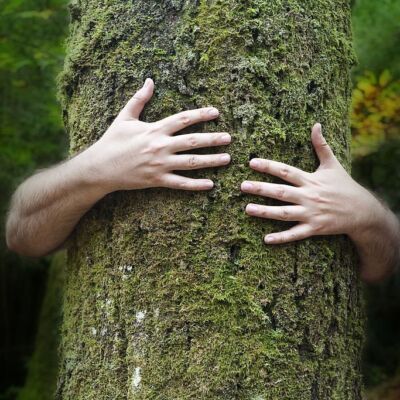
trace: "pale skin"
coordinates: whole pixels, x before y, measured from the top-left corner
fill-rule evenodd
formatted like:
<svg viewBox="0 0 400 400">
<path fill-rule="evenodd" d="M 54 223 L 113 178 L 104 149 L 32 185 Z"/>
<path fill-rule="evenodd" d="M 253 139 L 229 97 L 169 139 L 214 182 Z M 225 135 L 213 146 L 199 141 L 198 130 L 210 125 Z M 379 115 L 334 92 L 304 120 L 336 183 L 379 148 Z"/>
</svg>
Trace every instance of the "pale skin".
<svg viewBox="0 0 400 400">
<path fill-rule="evenodd" d="M 316 124 L 312 130 L 311 139 L 320 162 L 319 168 L 313 174 L 276 161 L 261 159 L 250 160 L 250 167 L 259 172 L 278 177 L 292 185 L 247 181 L 242 183 L 241 189 L 245 192 L 279 200 L 291 205 L 267 206 L 255 204 L 247 204 L 246 213 L 251 216 L 277 220 L 299 222 L 291 228 L 282 232 L 267 234 L 264 238 L 265 243 L 273 245 L 294 242 L 318 235 L 335 235 L 344 234 L 349 236 L 356 246 L 360 257 L 361 265 L 360 273 L 363 280 L 369 282 L 377 282 L 390 275 L 400 260 L 400 227 L 398 219 L 388 208 L 367 190 L 353 180 L 337 159 L 322 134 L 321 124 Z"/>
<path fill-rule="evenodd" d="M 138 119 L 146 103 L 151 99 L 154 89 L 154 82 L 148 78 L 144 85 L 129 101 L 103 136 L 90 147 L 73 158 L 57 166 L 39 172 L 22 183 L 14 195 L 6 226 L 6 236 L 8 247 L 21 255 L 36 257 L 45 255 L 60 247 L 69 236 L 80 219 L 93 205 L 109 193 L 122 190 L 133 190 L 156 187 L 196 191 L 209 190 L 213 188 L 213 182 L 208 179 L 192 179 L 178 175 L 174 171 L 224 166 L 230 163 L 230 155 L 225 153 L 200 155 L 175 153 L 207 147 L 227 145 L 231 142 L 231 136 L 226 132 L 212 133 L 201 133 L 173 136 L 177 132 L 191 125 L 216 119 L 220 113 L 214 107 L 185 111 L 156 122 L 146 123 Z"/>
<path fill-rule="evenodd" d="M 196 191 L 211 190 L 214 184 L 210 179 L 191 179 L 178 175 L 176 171 L 225 166 L 231 162 L 228 153 L 197 155 L 181 153 L 186 151 L 201 148 L 228 145 L 232 138 L 227 132 L 174 135 L 185 127 L 217 118 L 220 112 L 212 107 L 185 111 L 156 122 L 147 123 L 139 120 L 143 108 L 153 95 L 154 85 L 152 79 L 147 79 L 144 86 L 134 95 L 102 137 L 85 151 L 59 165 L 39 172 L 20 185 L 13 197 L 6 228 L 7 245 L 10 249 L 23 255 L 36 257 L 48 254 L 62 246 L 84 214 L 107 194 L 121 190 L 135 190 L 154 187 Z M 379 200 L 352 179 L 338 161 L 322 135 L 321 126 L 317 123 L 312 130 L 312 141 L 320 161 L 320 167 L 313 173 L 308 173 L 296 168 L 272 160 L 252 159 L 249 166 L 257 171 L 279 177 L 292 185 L 273 184 L 262 182 L 243 182 L 241 191 L 284 201 L 294 205 L 276 206 L 247 205 L 246 212 L 251 216 L 271 219 L 300 222 L 288 231 L 265 235 L 264 242 L 269 245 L 288 243 L 317 235 L 347 234 L 353 241 L 359 253 L 361 262 L 361 279 L 374 283 L 391 274 L 399 259 L 400 228 L 398 220 Z"/>
</svg>

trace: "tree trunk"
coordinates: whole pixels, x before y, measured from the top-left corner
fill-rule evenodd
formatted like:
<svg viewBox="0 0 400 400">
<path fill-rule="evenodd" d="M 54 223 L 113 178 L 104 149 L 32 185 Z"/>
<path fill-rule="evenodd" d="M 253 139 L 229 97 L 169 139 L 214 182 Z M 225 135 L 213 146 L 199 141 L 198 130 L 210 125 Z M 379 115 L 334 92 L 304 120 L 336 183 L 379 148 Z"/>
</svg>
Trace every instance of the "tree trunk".
<svg viewBox="0 0 400 400">
<path fill-rule="evenodd" d="M 60 252 L 53 256 L 48 275 L 46 291 L 40 314 L 38 328 L 35 341 L 35 350 L 28 364 L 28 371 L 25 384 L 21 391 L 18 393 L 17 400 L 50 400 L 54 399 L 58 375 L 58 350 L 60 338 L 59 327 L 60 329 L 65 268 L 65 252 Z"/>
<path fill-rule="evenodd" d="M 349 128 L 350 66 L 353 61 L 350 26 L 350 8 L 347 0 L 202 0 L 198 1 L 160 0 L 76 0 L 71 3 L 72 26 L 67 60 L 61 80 L 66 123 L 71 139 L 72 154 L 98 139 L 130 96 L 148 76 L 156 81 L 156 95 L 142 118 L 150 122 L 185 109 L 214 105 L 222 112 L 218 122 L 195 127 L 192 131 L 230 131 L 235 139 L 229 150 L 234 160 L 228 168 L 189 173 L 193 176 L 209 176 L 218 182 L 212 193 L 190 193 L 158 189 L 110 194 L 84 217 L 71 241 L 67 275 L 59 399 L 361 399 L 360 354 L 363 331 L 360 293 L 353 249 L 346 237 L 318 238 L 283 246 L 264 246 L 262 234 L 287 228 L 287 223 L 267 222 L 247 217 L 243 209 L 250 200 L 263 202 L 240 193 L 240 183 L 246 179 L 268 179 L 249 170 L 248 159 L 255 156 L 283 161 L 311 171 L 318 165 L 310 146 L 310 127 L 316 120 L 323 123 L 328 139 L 342 163 L 349 166 Z"/>
</svg>

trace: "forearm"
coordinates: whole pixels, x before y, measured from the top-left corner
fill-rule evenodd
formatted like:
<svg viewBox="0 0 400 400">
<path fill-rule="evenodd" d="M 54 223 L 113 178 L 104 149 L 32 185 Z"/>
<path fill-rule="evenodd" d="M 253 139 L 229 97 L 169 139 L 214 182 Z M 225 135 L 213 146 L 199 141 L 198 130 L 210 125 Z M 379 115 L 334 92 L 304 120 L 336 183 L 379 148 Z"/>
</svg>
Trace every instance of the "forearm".
<svg viewBox="0 0 400 400">
<path fill-rule="evenodd" d="M 7 243 L 10 249 L 24 255 L 33 256 L 44 255 L 58 248 L 67 239 L 82 216 L 99 200 L 107 194 L 119 190 L 135 190 L 156 187 L 184 190 L 201 191 L 212 189 L 214 183 L 208 179 L 194 179 L 174 173 L 180 171 L 225 166 L 230 163 L 230 156 L 226 154 L 181 154 L 184 152 L 202 148 L 225 146 L 231 142 L 231 136 L 225 132 L 201 133 L 173 135 L 187 127 L 216 119 L 219 114 L 218 110 L 212 107 L 184 111 L 155 122 L 148 123 L 138 120 L 145 105 L 151 98 L 154 90 L 154 81 L 147 79 L 144 86 L 131 98 L 101 138 L 85 151 L 72 159 L 56 167 L 40 172 L 23 183 L 14 194 L 6 229 Z"/>
<path fill-rule="evenodd" d="M 376 207 L 370 210 L 371 214 L 371 218 L 369 224 L 350 236 L 357 248 L 360 259 L 360 272 L 362 280 L 371 283 L 378 282 L 391 275 L 400 262 L 400 225 L 396 216 L 388 209 L 378 201 Z"/>
<path fill-rule="evenodd" d="M 47 254 L 61 246 L 71 233 L 79 220 L 95 203 L 107 193 L 91 178 L 90 162 L 85 151 L 74 158 L 52 168 L 40 172 L 25 181 L 17 190 L 13 198 L 7 222 L 6 231 L 7 243 L 10 249 L 23 255 L 36 257 Z"/>
</svg>

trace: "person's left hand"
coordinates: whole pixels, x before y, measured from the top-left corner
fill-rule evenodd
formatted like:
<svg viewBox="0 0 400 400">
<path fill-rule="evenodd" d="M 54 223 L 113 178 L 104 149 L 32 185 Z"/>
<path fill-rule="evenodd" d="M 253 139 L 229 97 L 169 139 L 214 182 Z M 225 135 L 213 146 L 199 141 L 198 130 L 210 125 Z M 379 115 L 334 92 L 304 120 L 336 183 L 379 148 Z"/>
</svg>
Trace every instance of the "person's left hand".
<svg viewBox="0 0 400 400">
<path fill-rule="evenodd" d="M 281 244 L 304 239 L 316 235 L 348 234 L 351 238 L 355 238 L 371 225 L 371 210 L 376 209 L 377 201 L 373 195 L 352 179 L 337 159 L 323 137 L 320 124 L 316 124 L 312 130 L 312 142 L 320 161 L 320 167 L 313 173 L 309 173 L 288 165 L 279 162 L 262 159 L 252 159 L 249 164 L 254 170 L 276 176 L 295 186 L 260 182 L 254 182 L 246 181 L 242 183 L 241 188 L 243 192 L 269 197 L 288 203 L 294 203 L 294 205 L 274 206 L 268 206 L 253 204 L 247 204 L 246 213 L 251 216 L 286 221 L 299 221 L 297 225 L 286 231 L 266 235 L 264 241 L 268 244 Z"/>
</svg>

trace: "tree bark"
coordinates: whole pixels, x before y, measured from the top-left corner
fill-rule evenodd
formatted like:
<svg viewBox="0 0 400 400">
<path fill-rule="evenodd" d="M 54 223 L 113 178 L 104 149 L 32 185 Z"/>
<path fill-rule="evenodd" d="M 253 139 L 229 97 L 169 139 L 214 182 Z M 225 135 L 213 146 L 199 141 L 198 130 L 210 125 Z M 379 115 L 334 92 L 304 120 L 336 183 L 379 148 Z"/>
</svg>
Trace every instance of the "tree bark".
<svg viewBox="0 0 400 400">
<path fill-rule="evenodd" d="M 21 391 L 18 393 L 17 400 L 53 400 L 56 389 L 58 376 L 58 350 L 60 339 L 60 330 L 62 306 L 65 268 L 66 259 L 65 252 L 58 252 L 52 259 L 47 280 L 46 293 L 44 297 L 39 319 L 38 330 L 36 335 L 34 352 L 28 363 L 28 371 L 25 384 Z"/>
<path fill-rule="evenodd" d="M 58 399 L 361 399 L 360 354 L 363 332 L 363 317 L 354 250 L 347 237 L 316 238 L 285 246 L 265 246 L 262 241 L 263 233 L 285 229 L 289 224 L 256 220 L 245 216 L 244 207 L 250 201 L 263 201 L 241 193 L 239 187 L 244 179 L 268 179 L 249 170 L 248 161 L 255 156 L 283 161 L 310 171 L 318 166 L 310 145 L 310 127 L 316 120 L 323 123 L 328 140 L 343 163 L 350 166 L 348 112 L 350 93 L 350 67 L 353 62 L 349 0 L 202 0 L 198 1 L 160 0 L 74 0 L 71 5 L 72 26 L 65 69 L 61 79 L 64 113 L 73 154 L 99 139 L 122 106 L 148 76 L 156 81 L 156 95 L 142 118 L 150 122 L 185 109 L 214 105 L 222 112 L 218 122 L 195 127 L 187 131 L 230 131 L 235 139 L 229 150 L 234 160 L 228 168 L 190 173 L 189 176 L 211 176 L 217 183 L 212 193 L 189 193 L 159 189 L 114 193 L 97 204 L 81 221 L 71 241 L 66 282 L 61 370 Z"/>
</svg>

